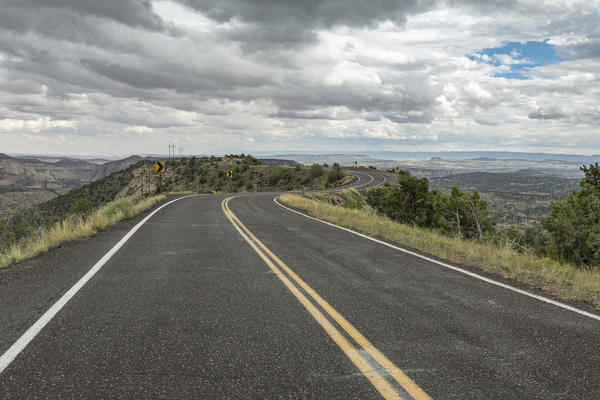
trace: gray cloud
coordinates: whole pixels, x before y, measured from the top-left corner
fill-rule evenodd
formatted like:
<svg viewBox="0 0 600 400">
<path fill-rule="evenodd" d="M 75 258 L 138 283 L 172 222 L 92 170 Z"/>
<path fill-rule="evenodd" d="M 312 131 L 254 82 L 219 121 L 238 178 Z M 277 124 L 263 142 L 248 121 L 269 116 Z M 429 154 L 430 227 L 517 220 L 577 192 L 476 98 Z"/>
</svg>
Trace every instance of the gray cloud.
<svg viewBox="0 0 600 400">
<path fill-rule="evenodd" d="M 558 54 L 565 58 L 570 59 L 600 58 L 600 37 L 591 37 L 586 41 L 582 43 L 577 44 L 558 46 Z"/>
<path fill-rule="evenodd" d="M 64 29 L 68 29 L 71 23 L 76 22 L 76 18 L 69 18 L 59 21 L 52 17 L 69 17 L 64 12 L 77 14 L 81 16 L 91 16 L 109 19 L 131 26 L 155 30 L 161 30 L 165 27 L 162 19 L 153 12 L 151 2 L 146 0 L 22 0 L 5 0 L 2 13 L 4 17 L 0 19 L 3 27 L 9 26 L 19 30 L 24 29 L 46 28 L 39 24 L 19 26 L 19 20 L 10 21 L 10 17 L 15 15 L 20 10 L 27 10 L 31 21 L 35 21 L 35 15 L 45 15 L 49 17 L 46 21 L 46 25 L 58 24 L 62 25 Z M 35 9 L 35 13 L 30 11 Z"/>
<path fill-rule="evenodd" d="M 84 59 L 80 62 L 88 69 L 106 78 L 142 89 L 173 89 L 180 92 L 217 91 L 226 91 L 237 86 L 250 87 L 255 87 L 267 84 L 268 80 L 247 74 L 243 70 L 223 69 L 219 72 L 208 70 L 196 70 L 181 64 L 164 62 L 152 63 L 153 68 L 148 68 L 149 64 L 135 65 L 126 65 L 100 59 Z"/>
<path fill-rule="evenodd" d="M 480 115 L 516 115 L 516 121 L 503 125 L 504 143 L 510 143 L 510 124 L 544 125 L 544 120 L 559 120 L 555 124 L 598 124 L 598 82 L 597 11 L 559 6 L 533 7 L 516 1 L 504 2 L 382 1 L 366 2 L 334 0 L 310 1 L 177 0 L 186 14 L 183 21 L 147 1 L 5 0 L 0 13 L 0 129 L 15 126 L 42 132 L 70 131 L 90 137 L 122 133 L 125 126 L 146 126 L 158 133 L 221 136 L 235 131 L 234 138 L 253 131 L 257 144 L 314 135 L 314 142 L 335 143 L 333 137 L 380 141 L 394 140 L 409 144 L 440 143 L 476 138 L 477 144 L 501 140 L 491 133 L 496 122 Z M 571 61 L 529 70 L 530 81 L 495 79 L 493 67 L 469 61 L 464 55 L 504 40 L 537 40 L 557 37 L 559 53 Z M 523 108 L 561 98 L 561 109 L 541 107 L 523 117 Z M 502 9 L 503 19 L 480 19 L 487 12 Z M 423 18 L 418 14 L 434 10 Z"/>
<path fill-rule="evenodd" d="M 319 28 L 329 28 L 337 26 L 363 27 L 387 20 L 402 24 L 408 14 L 421 12 L 429 8 L 434 4 L 434 0 L 409 0 L 400 2 L 395 0 L 376 0 L 367 2 L 355 0 L 312 0 L 308 1 L 286 0 L 178 0 L 219 22 L 225 22 L 236 20 L 260 24 L 267 29 L 273 25 L 289 26 L 293 29 L 301 28 L 308 30 Z"/>
<path fill-rule="evenodd" d="M 546 109 L 546 108 L 539 107 L 538 109 L 528 114 L 529 119 L 551 120 L 563 118 L 565 115 L 557 109 L 553 108 Z"/>
<path fill-rule="evenodd" d="M 340 118 L 335 118 L 331 116 L 324 114 L 305 113 L 291 112 L 280 111 L 280 112 L 275 113 L 267 115 L 271 118 L 294 119 L 320 120 L 337 120 Z"/>
<path fill-rule="evenodd" d="M 393 122 L 400 124 L 409 123 L 431 123 L 433 119 L 432 115 L 428 113 L 420 113 L 410 114 L 412 113 L 404 114 L 391 113 L 383 114 L 383 117 L 388 119 Z"/>
<path fill-rule="evenodd" d="M 235 22 L 234 26 L 229 26 L 221 32 L 224 40 L 239 42 L 243 50 L 248 53 L 270 53 L 278 49 L 305 47 L 320 40 L 316 32 L 342 26 L 357 28 L 374 26 L 385 21 L 391 21 L 398 25 L 404 24 L 408 15 L 419 13 L 431 8 L 437 0 L 407 0 L 403 1 L 389 0 L 360 1 L 356 0 L 311 0 L 307 1 L 285 0 L 175 0 L 203 14 L 220 24 Z"/>
<path fill-rule="evenodd" d="M 481 125 L 496 126 L 500 125 L 499 124 L 497 121 L 487 118 L 479 117 L 477 117 L 473 120 L 477 123 Z"/>
</svg>

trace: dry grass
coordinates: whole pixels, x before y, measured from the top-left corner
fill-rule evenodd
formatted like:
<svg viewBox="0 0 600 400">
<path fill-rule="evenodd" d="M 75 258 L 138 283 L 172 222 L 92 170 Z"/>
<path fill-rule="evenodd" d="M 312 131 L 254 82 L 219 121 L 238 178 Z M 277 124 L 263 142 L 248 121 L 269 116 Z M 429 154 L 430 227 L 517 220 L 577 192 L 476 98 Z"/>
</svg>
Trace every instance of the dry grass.
<svg viewBox="0 0 600 400">
<path fill-rule="evenodd" d="M 297 209 L 304 210 L 313 217 L 331 222 L 338 225 L 351 228 L 373 237 L 382 238 L 432 255 L 448 261 L 453 264 L 468 267 L 473 267 L 508 278 L 512 279 L 564 299 L 587 302 L 600 310 L 600 272 L 579 268 L 569 264 L 560 263 L 548 258 L 541 258 L 531 254 L 522 254 L 511 248 L 467 241 L 452 237 L 445 236 L 433 230 L 403 225 L 383 216 L 373 215 L 361 210 L 348 209 L 293 195 L 285 194 L 280 197 L 281 202 Z"/>
<path fill-rule="evenodd" d="M 169 196 L 176 195 L 189 195 L 196 194 L 194 191 L 190 190 L 186 190 L 182 191 L 172 191 L 165 193 L 165 194 Z"/>
<path fill-rule="evenodd" d="M 4 253 L 0 253 L 0 268 L 33 257 L 61 244 L 77 239 L 91 236 L 123 219 L 134 216 L 148 209 L 157 203 L 167 198 L 164 194 L 147 198 L 135 204 L 128 198 L 119 199 L 111 202 L 102 207 L 85 219 L 79 216 L 72 215 L 57 223 L 47 228 L 41 229 L 34 235 L 11 247 Z"/>
</svg>

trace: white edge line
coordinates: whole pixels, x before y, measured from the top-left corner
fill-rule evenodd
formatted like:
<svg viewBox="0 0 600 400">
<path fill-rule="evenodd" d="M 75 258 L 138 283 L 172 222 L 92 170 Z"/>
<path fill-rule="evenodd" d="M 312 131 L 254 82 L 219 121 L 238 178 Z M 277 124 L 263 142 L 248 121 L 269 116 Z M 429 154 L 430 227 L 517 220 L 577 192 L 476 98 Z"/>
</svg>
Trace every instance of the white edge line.
<svg viewBox="0 0 600 400">
<path fill-rule="evenodd" d="M 277 197 L 273 199 L 276 204 L 290 211 L 311 219 L 351 233 L 386 246 L 439 265 L 456 271 L 481 280 L 504 288 L 536 299 L 594 319 L 600 321 L 600 316 L 577 308 L 554 300 L 519 289 L 509 285 L 477 274 L 455 266 L 436 260 L 420 254 L 391 244 L 371 237 L 363 234 L 308 215 L 285 206 L 278 202 Z"/>
<path fill-rule="evenodd" d="M 191 195 L 172 200 L 156 209 L 136 225 L 108 252 L 76 283 L 43 314 L 0 358 L 0 372 L 1 374 L 46 325 L 68 302 L 107 262 L 150 218 L 163 208 L 178 200 L 195 196 Z"/>
<path fill-rule="evenodd" d="M 370 175 L 366 173 L 364 173 L 353 171 L 348 171 L 349 174 L 354 176 L 358 178 L 359 179 L 355 182 L 351 183 L 342 187 L 334 188 L 330 190 L 324 189 L 323 193 L 331 192 L 335 193 L 336 192 L 340 192 L 344 190 L 351 189 L 357 189 L 370 183 L 374 180 L 373 176 Z M 364 184 L 358 185 L 358 184 L 361 180 L 361 176 L 359 175 L 365 175 L 369 177 L 370 181 Z M 346 187 L 350 185 L 354 185 L 349 187 Z M 357 174 L 353 175 L 353 172 Z"/>
<path fill-rule="evenodd" d="M 384 185 L 387 180 L 387 176 L 383 174 L 380 173 L 381 177 L 382 175 L 384 179 L 380 184 L 376 185 L 379 186 Z"/>
</svg>

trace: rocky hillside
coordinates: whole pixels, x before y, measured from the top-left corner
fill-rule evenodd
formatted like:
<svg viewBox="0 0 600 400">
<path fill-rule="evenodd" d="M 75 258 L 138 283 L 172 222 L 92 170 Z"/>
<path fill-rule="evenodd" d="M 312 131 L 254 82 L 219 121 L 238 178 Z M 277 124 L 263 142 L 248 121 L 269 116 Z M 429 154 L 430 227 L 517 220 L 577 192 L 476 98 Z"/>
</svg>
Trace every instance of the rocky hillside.
<svg viewBox="0 0 600 400">
<path fill-rule="evenodd" d="M 75 188 L 102 178 L 136 163 L 142 159 L 138 156 L 132 156 L 122 160 L 112 161 L 101 164 L 67 158 L 54 162 L 43 161 L 32 158 L 14 158 L 0 153 L 0 216 L 6 215 L 17 207 L 26 208 L 36 203 L 43 202 L 70 191 Z"/>
<path fill-rule="evenodd" d="M 242 154 L 225 157 L 196 157 L 166 161 L 166 169 L 159 181 L 159 177 L 154 171 L 153 162 L 142 162 L 132 172 L 134 179 L 119 193 L 119 197 L 129 196 L 134 198 L 158 192 L 160 182 L 164 192 L 189 191 L 200 193 L 273 191 L 311 189 L 318 189 L 346 184 L 352 181 L 352 177 L 343 175 L 339 169 L 325 169 L 321 167 L 306 167 L 299 165 L 292 166 L 286 165 L 278 166 L 277 160 L 269 160 L 270 165 L 266 165 L 260 160 Z M 227 178 L 227 171 L 232 171 L 232 178 Z"/>
</svg>

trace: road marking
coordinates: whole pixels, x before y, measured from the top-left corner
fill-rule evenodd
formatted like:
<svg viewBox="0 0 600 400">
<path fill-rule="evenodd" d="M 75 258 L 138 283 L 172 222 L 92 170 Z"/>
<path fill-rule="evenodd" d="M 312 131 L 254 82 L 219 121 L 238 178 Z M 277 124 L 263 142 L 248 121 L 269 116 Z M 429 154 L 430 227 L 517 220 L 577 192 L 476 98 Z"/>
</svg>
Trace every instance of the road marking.
<svg viewBox="0 0 600 400">
<path fill-rule="evenodd" d="M 378 173 L 382 176 L 383 176 L 384 180 L 379 184 L 374 187 L 377 187 L 383 185 L 387 180 L 387 176 L 383 174 Z"/>
<path fill-rule="evenodd" d="M 355 231 L 308 215 L 290 208 L 280 203 L 275 196 L 274 202 L 281 207 L 295 213 L 319 222 L 348 232 L 383 245 L 405 253 L 456 271 L 472 277 L 504 288 L 547 303 L 588 317 L 600 321 L 600 316 L 551 299 L 543 296 L 538 295 L 480 275 L 444 262 L 439 261 L 412 251 L 405 249 Z"/>
<path fill-rule="evenodd" d="M 345 186 L 357 187 L 359 182 L 361 181 L 361 177 L 359 175 L 353 174 L 351 173 L 353 172 L 349 172 L 350 174 L 358 178 L 356 182 L 353 182 Z"/>
<path fill-rule="evenodd" d="M 349 174 L 357 178 L 359 178 L 354 182 L 352 182 L 339 187 L 334 188 L 330 189 L 320 189 L 308 191 L 308 192 L 317 193 L 336 192 L 348 189 L 356 188 L 358 187 L 358 183 L 361 181 L 361 177 L 357 174 L 353 174 L 353 171 L 348 171 Z"/>
<path fill-rule="evenodd" d="M 367 186 L 374 181 L 374 176 L 371 175 L 365 172 L 351 171 L 346 171 L 351 175 L 353 175 L 359 178 L 357 181 L 348 185 L 354 185 L 348 188 L 347 185 L 329 190 L 325 189 L 318 192 L 336 192 L 344 190 L 353 188 L 357 190 L 361 190 L 361 188 L 370 188 Z M 387 176 L 378 172 L 374 172 L 383 177 L 383 181 L 372 187 L 378 187 L 384 185 L 387 180 Z M 358 185 L 361 179 L 359 175 L 363 175 L 369 176 L 370 180 L 364 184 Z"/>
<path fill-rule="evenodd" d="M 150 218 L 163 208 L 179 200 L 194 196 L 192 195 L 175 199 L 161 206 L 152 212 L 136 225 L 114 246 L 77 282 L 65 293 L 0 357 L 0 373 L 2 373 L 21 352 L 67 303 L 106 263 Z"/>
<path fill-rule="evenodd" d="M 374 181 L 374 177 L 372 175 L 366 174 L 364 175 L 366 175 L 371 179 L 366 183 L 363 184 L 359 186 L 355 186 L 355 189 L 358 189 L 356 188 L 367 186 Z"/>
<path fill-rule="evenodd" d="M 228 205 L 229 200 L 239 196 L 233 196 L 223 200 L 222 205 L 223 212 L 238 231 L 257 253 L 304 306 L 337 344 L 371 382 L 384 398 L 389 399 L 401 398 L 399 394 L 393 389 L 384 377 L 377 372 L 344 337 L 310 301 L 297 288 L 281 271 L 282 268 L 316 303 L 320 305 L 327 314 L 336 321 L 341 328 L 358 344 L 411 396 L 416 400 L 422 400 L 431 399 L 419 386 L 406 375 L 361 334 L 357 329 L 340 314 L 256 237 L 237 217 L 230 209 Z M 265 254 L 266 253 L 281 269 L 277 268 Z"/>
</svg>

